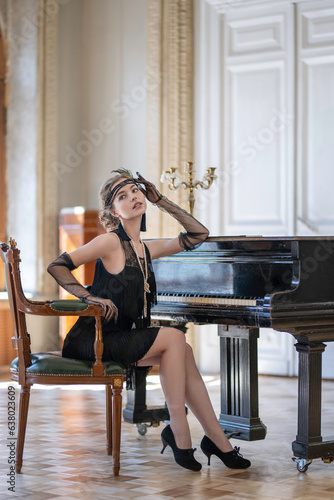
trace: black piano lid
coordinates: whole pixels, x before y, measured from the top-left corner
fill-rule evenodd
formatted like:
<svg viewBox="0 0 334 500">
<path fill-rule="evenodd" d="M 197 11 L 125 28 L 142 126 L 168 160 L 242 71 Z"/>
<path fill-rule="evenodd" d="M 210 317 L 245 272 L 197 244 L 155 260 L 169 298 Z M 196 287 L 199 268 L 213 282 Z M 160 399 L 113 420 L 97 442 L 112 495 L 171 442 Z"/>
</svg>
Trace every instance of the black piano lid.
<svg viewBox="0 0 334 500">
<path fill-rule="evenodd" d="M 156 276 L 158 293 L 179 294 L 185 293 L 193 295 L 211 296 L 254 297 L 262 298 L 267 294 L 291 289 L 294 262 L 296 262 L 298 249 L 291 238 L 227 237 L 209 238 L 191 251 L 183 252 L 153 261 L 153 265 Z"/>
<path fill-rule="evenodd" d="M 210 237 L 191 251 L 186 251 L 153 261 L 153 265 L 156 275 L 158 292 L 170 294 L 176 293 L 180 294 L 184 293 L 213 296 L 253 297 L 263 298 L 268 295 L 299 288 L 298 295 L 303 294 L 307 301 L 325 300 L 334 301 L 334 237 L 233 237 Z M 284 297 L 276 297 L 279 302 L 284 301 Z"/>
<path fill-rule="evenodd" d="M 207 307 L 196 306 L 192 307 L 170 304 L 158 305 L 156 313 L 165 319 L 179 316 L 192 322 L 237 324 L 245 326 L 271 327 L 276 330 L 289 332 L 296 336 L 309 335 L 316 339 L 315 333 L 320 327 L 319 339 L 334 340 L 334 237 L 226 237 L 210 238 L 193 250 L 153 261 L 154 268 L 156 275 L 158 292 L 169 294 L 184 294 L 214 297 L 259 298 L 255 307 L 215 306 L 209 311 Z"/>
</svg>

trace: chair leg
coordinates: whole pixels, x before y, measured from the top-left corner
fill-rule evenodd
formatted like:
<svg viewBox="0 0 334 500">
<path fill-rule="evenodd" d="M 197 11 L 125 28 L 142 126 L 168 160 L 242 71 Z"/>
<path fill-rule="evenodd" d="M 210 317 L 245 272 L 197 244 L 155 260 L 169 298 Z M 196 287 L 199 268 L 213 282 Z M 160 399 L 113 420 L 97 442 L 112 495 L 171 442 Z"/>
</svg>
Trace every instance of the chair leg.
<svg viewBox="0 0 334 500">
<path fill-rule="evenodd" d="M 113 421 L 112 430 L 113 456 L 113 472 L 114 476 L 118 476 L 120 467 L 120 453 L 121 431 L 122 407 L 122 394 L 123 378 L 115 378 L 113 382 L 112 391 L 112 423 Z"/>
<path fill-rule="evenodd" d="M 30 392 L 30 386 L 22 386 L 21 388 L 19 409 L 18 432 L 17 440 L 16 461 L 16 472 L 20 474 L 21 470 L 23 461 L 23 453 L 25 437 L 27 420 L 29 406 Z"/>
<path fill-rule="evenodd" d="M 108 455 L 112 455 L 112 422 L 113 424 L 112 415 L 112 390 L 111 386 L 107 385 L 106 386 L 106 424 L 107 438 L 107 442 L 106 446 Z"/>
</svg>

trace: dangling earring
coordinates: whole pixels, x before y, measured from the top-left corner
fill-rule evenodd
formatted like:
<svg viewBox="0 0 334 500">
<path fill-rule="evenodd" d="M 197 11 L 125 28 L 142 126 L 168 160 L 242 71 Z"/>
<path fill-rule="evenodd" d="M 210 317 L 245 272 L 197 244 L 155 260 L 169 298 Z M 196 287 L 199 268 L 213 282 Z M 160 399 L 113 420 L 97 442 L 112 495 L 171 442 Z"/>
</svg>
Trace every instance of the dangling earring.
<svg viewBox="0 0 334 500">
<path fill-rule="evenodd" d="M 141 222 L 140 231 L 145 232 L 146 230 L 146 214 L 145 212 L 142 216 Z"/>
</svg>

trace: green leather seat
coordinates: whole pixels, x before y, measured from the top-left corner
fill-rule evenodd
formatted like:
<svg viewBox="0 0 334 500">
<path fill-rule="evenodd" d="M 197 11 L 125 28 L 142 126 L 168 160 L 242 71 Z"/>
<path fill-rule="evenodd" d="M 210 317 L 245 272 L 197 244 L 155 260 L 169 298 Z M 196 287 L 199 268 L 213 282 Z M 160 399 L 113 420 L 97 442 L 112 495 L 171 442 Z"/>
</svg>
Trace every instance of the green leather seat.
<svg viewBox="0 0 334 500">
<path fill-rule="evenodd" d="M 32 353 L 31 358 L 32 364 L 26 369 L 26 373 L 32 375 L 74 376 L 93 376 L 93 361 L 86 361 L 66 358 L 62 357 L 60 350 L 55 352 L 48 352 Z M 103 363 L 104 367 L 104 375 L 118 375 L 122 376 L 124 373 L 124 366 L 118 363 L 110 361 Z M 15 358 L 12 362 L 10 368 L 11 372 L 14 373 L 18 372 L 18 358 Z"/>
</svg>

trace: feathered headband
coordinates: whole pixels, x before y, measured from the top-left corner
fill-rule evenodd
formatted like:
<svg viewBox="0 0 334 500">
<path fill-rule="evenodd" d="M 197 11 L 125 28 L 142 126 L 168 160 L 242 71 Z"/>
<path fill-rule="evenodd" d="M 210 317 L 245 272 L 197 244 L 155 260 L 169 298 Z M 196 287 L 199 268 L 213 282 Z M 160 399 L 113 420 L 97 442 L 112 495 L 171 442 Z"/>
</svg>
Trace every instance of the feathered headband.
<svg viewBox="0 0 334 500">
<path fill-rule="evenodd" d="M 135 180 L 132 178 L 128 178 L 126 179 L 115 186 L 112 189 L 107 199 L 106 198 L 105 206 L 110 206 L 113 202 L 118 192 L 124 185 L 129 184 L 134 184 L 138 186 L 139 188 L 139 183 Z"/>
<path fill-rule="evenodd" d="M 134 179 L 132 178 L 128 178 L 126 179 L 115 186 L 112 189 L 107 199 L 106 200 L 105 205 L 106 207 L 110 206 L 113 202 L 118 192 L 124 185 L 129 184 L 134 184 L 139 187 L 139 183 Z M 146 231 L 146 215 L 145 212 L 142 216 L 140 231 Z"/>
</svg>

